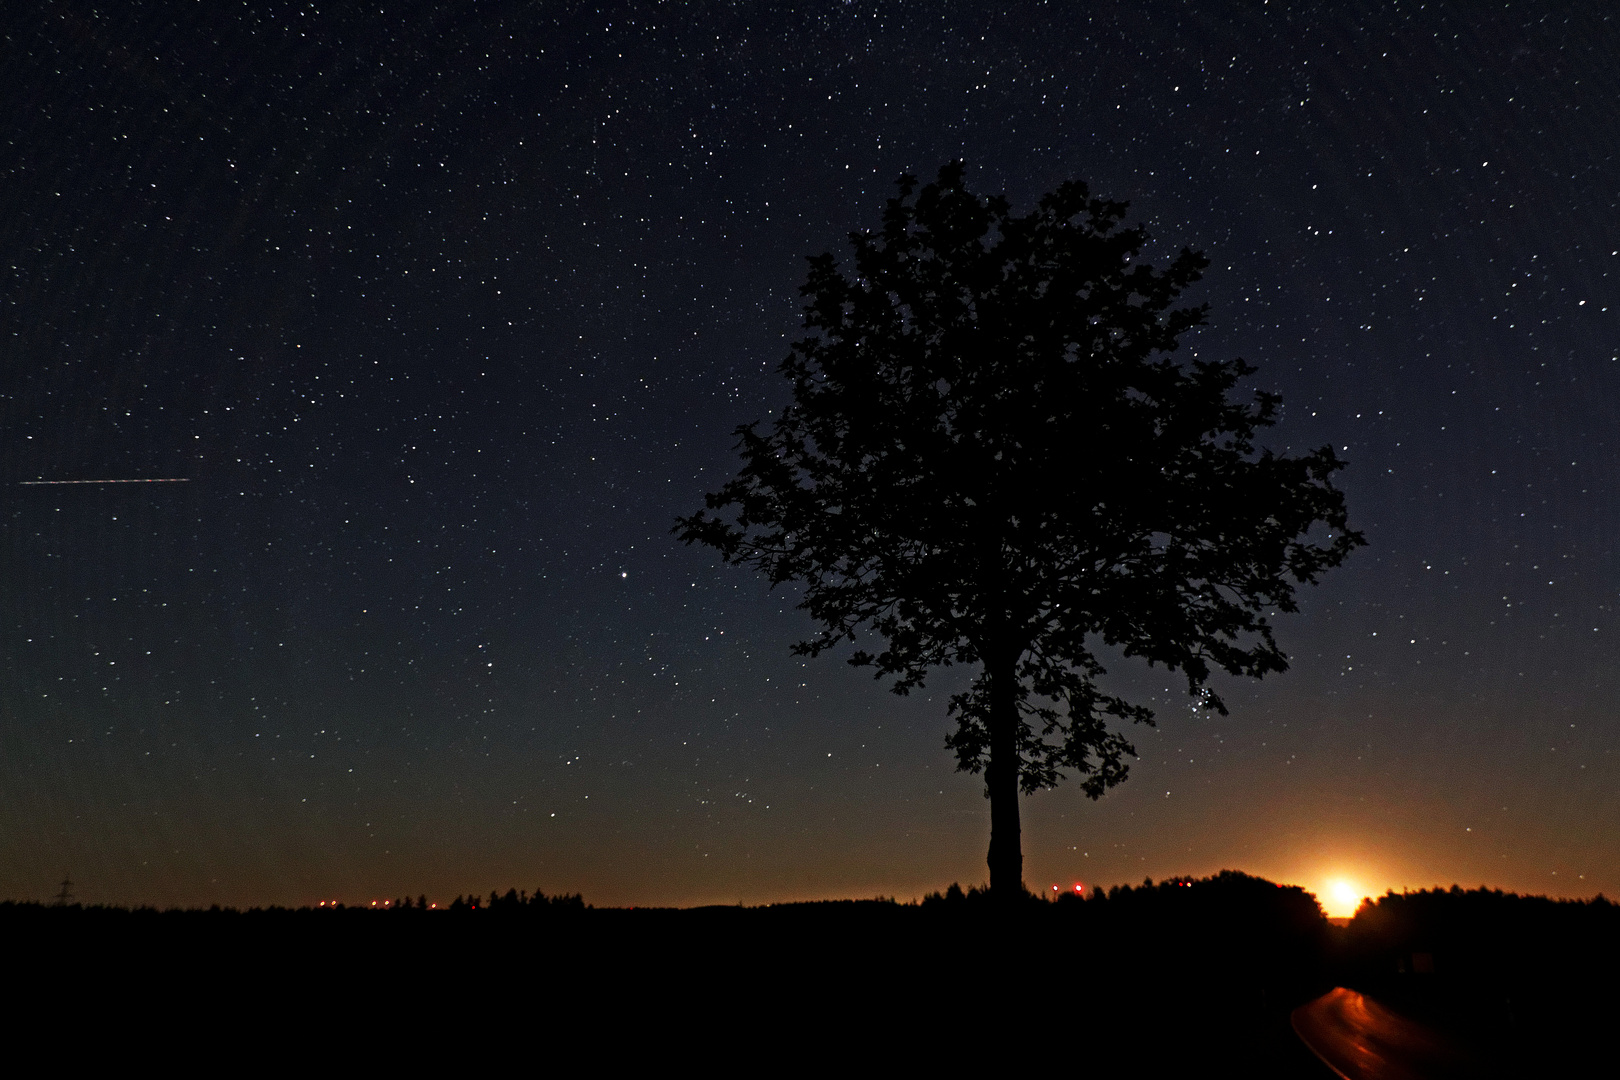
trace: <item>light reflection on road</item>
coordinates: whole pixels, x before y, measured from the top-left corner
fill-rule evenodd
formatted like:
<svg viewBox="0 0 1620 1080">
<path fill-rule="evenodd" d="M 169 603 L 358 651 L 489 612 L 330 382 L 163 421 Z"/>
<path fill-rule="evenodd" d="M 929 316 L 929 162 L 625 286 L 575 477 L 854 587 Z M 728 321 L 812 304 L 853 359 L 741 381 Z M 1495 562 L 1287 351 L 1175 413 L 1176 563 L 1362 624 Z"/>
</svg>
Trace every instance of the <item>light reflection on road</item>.
<svg viewBox="0 0 1620 1080">
<path fill-rule="evenodd" d="M 1438 1080 L 1478 1075 L 1462 1053 L 1441 1035 L 1382 1006 L 1358 992 L 1340 987 L 1294 1010 L 1291 1016 L 1292 1027 L 1307 1047 L 1344 1080 Z"/>
</svg>

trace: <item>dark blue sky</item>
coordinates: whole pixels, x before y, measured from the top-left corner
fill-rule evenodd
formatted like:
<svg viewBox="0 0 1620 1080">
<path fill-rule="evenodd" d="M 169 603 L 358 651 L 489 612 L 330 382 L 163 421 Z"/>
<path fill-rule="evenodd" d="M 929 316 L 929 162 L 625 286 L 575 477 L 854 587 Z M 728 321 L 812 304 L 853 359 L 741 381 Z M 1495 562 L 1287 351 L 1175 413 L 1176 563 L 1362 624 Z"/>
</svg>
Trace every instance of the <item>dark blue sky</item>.
<svg viewBox="0 0 1620 1080">
<path fill-rule="evenodd" d="M 965 157 L 972 186 L 1025 204 L 1070 176 L 1131 204 L 1163 250 L 1205 249 L 1210 323 L 1187 349 L 1248 358 L 1287 404 L 1274 446 L 1339 448 L 1353 521 L 1371 542 L 1279 626 L 1293 671 L 1228 693 L 1231 718 L 1193 717 L 1169 680 L 1116 669 L 1161 708 L 1130 781 L 1095 805 L 1070 788 L 1026 799 L 1025 862 L 1032 886 L 1242 869 L 1318 889 L 1340 874 L 1368 890 L 1458 881 L 1572 895 L 1620 891 L 1620 719 L 1616 715 L 1620 221 L 1615 218 L 1620 32 L 1603 6 L 1254 3 L 679 5 L 48 5 L 3 16 L 0 338 L 0 896 L 43 897 L 69 868 L 87 900 L 264 903 L 543 887 L 604 903 L 683 903 L 918 892 L 983 879 L 988 817 L 979 779 L 953 773 L 942 700 L 959 673 L 903 700 L 838 662 L 788 655 L 809 626 L 787 595 L 672 540 L 670 526 L 735 469 L 730 431 L 785 399 L 775 367 L 796 329 L 803 259 L 874 223 L 897 175 Z M 186 477 L 169 485 L 21 486 L 23 480 Z"/>
</svg>

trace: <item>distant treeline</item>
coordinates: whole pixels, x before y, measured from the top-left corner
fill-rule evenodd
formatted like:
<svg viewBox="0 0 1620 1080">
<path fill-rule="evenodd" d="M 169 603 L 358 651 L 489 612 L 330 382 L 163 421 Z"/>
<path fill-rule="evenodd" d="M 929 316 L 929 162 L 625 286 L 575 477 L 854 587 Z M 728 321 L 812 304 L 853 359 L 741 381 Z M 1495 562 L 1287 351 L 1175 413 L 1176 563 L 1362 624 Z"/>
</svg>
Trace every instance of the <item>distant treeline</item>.
<svg viewBox="0 0 1620 1080">
<path fill-rule="evenodd" d="M 1439 889 L 1387 894 L 1376 900 L 1365 900 L 1348 927 L 1350 943 L 1356 951 L 1383 956 L 1418 950 L 1465 964 L 1489 956 L 1501 961 L 1521 962 L 1537 958 L 1554 962 L 1560 955 L 1575 956 L 1597 947 L 1613 947 L 1620 942 L 1620 907 L 1600 894 L 1589 900 L 1554 899 L 1543 896 L 1526 896 L 1483 888 L 1466 890 L 1454 885 L 1448 890 Z"/>
<path fill-rule="evenodd" d="M 1364 901 L 1337 941 L 1339 948 L 1381 957 L 1417 951 L 1443 956 L 1509 951 L 1531 954 L 1555 943 L 1590 942 L 1620 934 L 1620 906 L 1600 894 L 1588 901 L 1522 895 L 1485 888 L 1465 890 L 1455 885 L 1449 888 L 1395 893 Z M 1047 896 L 1031 892 L 1021 913 L 1032 918 L 1141 917 L 1164 923 L 1240 925 L 1304 935 L 1324 935 L 1329 924 L 1314 896 L 1303 889 L 1228 870 L 1206 878 L 1179 877 Z M 360 903 L 326 901 L 300 906 L 177 908 L 0 900 L 0 918 L 25 912 L 226 913 L 242 914 L 334 911 L 390 913 L 438 911 L 511 913 L 697 911 L 806 912 L 816 910 L 870 911 L 877 908 L 988 914 L 993 910 L 988 886 L 953 884 L 911 903 L 894 899 L 800 901 L 752 906 L 715 905 L 693 909 L 647 908 L 595 908 L 578 893 L 547 894 L 540 889 L 461 893 L 448 903 L 430 902 L 426 895 Z"/>
<path fill-rule="evenodd" d="M 1092 1068 L 1155 1076 L 1203 1066 L 1213 1046 L 1221 1060 L 1246 1062 L 1252 1076 L 1321 1075 L 1289 1027 L 1290 1010 L 1337 985 L 1358 989 L 1528 1075 L 1569 1075 L 1620 1006 L 1620 907 L 1603 898 L 1571 902 L 1460 888 L 1393 894 L 1365 903 L 1347 927 L 1333 924 L 1305 890 L 1230 871 L 1202 879 L 1180 878 L 1031 900 L 1010 913 L 978 887 L 953 886 L 915 902 L 880 899 L 672 909 L 593 908 L 580 895 L 522 891 L 463 895 L 437 907 L 423 897 L 357 905 L 188 910 L 3 902 L 0 918 L 16 980 L 72 995 L 90 985 L 111 1001 L 194 1000 L 198 986 L 251 991 L 268 1001 L 301 1001 L 311 986 L 364 978 L 377 985 L 535 984 L 525 1001 L 560 1023 L 590 1031 L 604 1005 L 699 1025 L 750 1015 L 760 1028 L 847 1024 L 847 1016 L 904 1016 L 897 1030 L 924 1032 L 942 1046 L 955 1039 L 967 1000 L 989 1029 L 1024 1032 L 1029 1001 L 1083 1015 L 1084 1061 Z"/>
<path fill-rule="evenodd" d="M 502 894 L 492 890 L 487 899 L 481 899 L 477 893 L 456 896 L 444 909 L 452 912 L 491 911 L 505 912 L 582 911 L 588 907 L 579 893 L 548 896 L 538 889 L 531 893 L 513 888 Z M 438 905 L 429 903 L 425 895 L 419 895 L 414 902 L 407 897 L 367 907 L 374 909 L 393 911 L 423 911 L 436 910 Z"/>
<path fill-rule="evenodd" d="M 26 912 L 70 912 L 140 914 L 284 914 L 296 912 L 359 912 L 388 913 L 441 911 L 460 912 L 487 911 L 516 912 L 580 912 L 590 908 L 579 893 L 547 895 L 538 889 L 531 893 L 513 888 L 502 894 L 493 890 L 485 899 L 474 893 L 458 896 L 447 905 L 431 904 L 425 895 L 361 904 L 346 904 L 340 901 L 323 902 L 294 908 L 278 905 L 243 909 L 215 904 L 207 908 L 158 908 L 147 905 L 130 906 L 45 903 L 34 901 L 0 901 L 0 918 Z"/>
</svg>

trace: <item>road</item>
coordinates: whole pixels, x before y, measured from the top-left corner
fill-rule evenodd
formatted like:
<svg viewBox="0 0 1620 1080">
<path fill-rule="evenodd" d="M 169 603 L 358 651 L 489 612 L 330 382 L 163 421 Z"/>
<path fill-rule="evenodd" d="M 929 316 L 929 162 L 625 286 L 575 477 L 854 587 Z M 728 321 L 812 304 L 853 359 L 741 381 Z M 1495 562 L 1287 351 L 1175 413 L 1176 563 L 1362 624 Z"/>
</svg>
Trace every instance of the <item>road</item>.
<svg viewBox="0 0 1620 1080">
<path fill-rule="evenodd" d="M 1390 1010 L 1362 994 L 1340 987 L 1294 1010 L 1291 1016 L 1292 1027 L 1304 1043 L 1343 1080 L 1448 1080 L 1481 1074 L 1452 1043 L 1437 1033 Z"/>
</svg>

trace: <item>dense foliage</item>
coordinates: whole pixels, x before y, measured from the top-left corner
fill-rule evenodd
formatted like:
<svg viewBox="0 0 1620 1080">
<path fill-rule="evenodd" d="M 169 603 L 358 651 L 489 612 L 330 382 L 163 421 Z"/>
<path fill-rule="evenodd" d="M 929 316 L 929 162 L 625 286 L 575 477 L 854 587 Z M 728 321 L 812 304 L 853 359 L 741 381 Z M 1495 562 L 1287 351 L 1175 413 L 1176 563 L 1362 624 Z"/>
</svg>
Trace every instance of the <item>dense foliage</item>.
<svg viewBox="0 0 1620 1080">
<path fill-rule="evenodd" d="M 1099 646 L 1180 672 L 1207 708 L 1226 711 L 1206 682 L 1215 669 L 1256 677 L 1287 668 L 1269 619 L 1295 609 L 1295 585 L 1314 582 L 1360 543 L 1330 476 L 1344 465 L 1328 446 L 1294 457 L 1258 447 L 1256 433 L 1276 421 L 1280 399 L 1264 391 L 1236 401 L 1237 385 L 1254 371 L 1241 360 L 1177 359 L 1179 337 L 1205 321 L 1204 307 L 1177 303 L 1207 263 L 1186 248 L 1161 270 L 1144 260 L 1145 230 L 1122 226 L 1126 204 L 1094 198 L 1083 183 L 1064 183 L 1024 217 L 966 190 L 959 162 L 922 189 L 905 176 L 876 233 L 855 232 L 850 275 L 828 253 L 810 260 L 804 337 L 781 364 L 793 397 L 768 431 L 753 422 L 737 429 L 743 467 L 701 510 L 677 523 L 682 539 L 714 546 L 727 561 L 760 569 L 773 584 L 795 583 L 819 630 L 797 648 L 809 656 L 855 641 L 851 663 L 869 665 L 905 694 L 938 665 L 976 664 L 980 676 L 949 705 L 958 722 L 948 741 L 962 769 L 985 773 L 992 804 L 992 887 L 1019 888 L 1017 794 L 1053 785 L 1067 769 L 1093 798 L 1125 778 L 1132 745 L 1110 722 L 1152 722 L 1152 709 L 1105 690 Z"/>
</svg>

